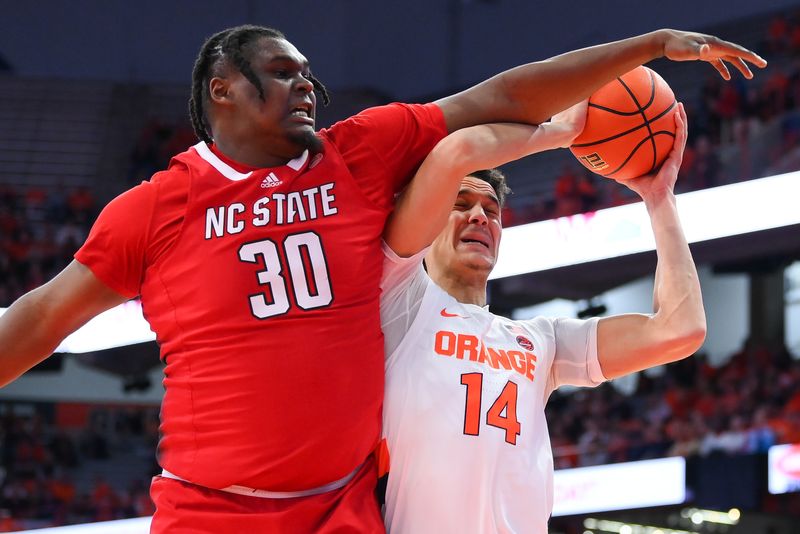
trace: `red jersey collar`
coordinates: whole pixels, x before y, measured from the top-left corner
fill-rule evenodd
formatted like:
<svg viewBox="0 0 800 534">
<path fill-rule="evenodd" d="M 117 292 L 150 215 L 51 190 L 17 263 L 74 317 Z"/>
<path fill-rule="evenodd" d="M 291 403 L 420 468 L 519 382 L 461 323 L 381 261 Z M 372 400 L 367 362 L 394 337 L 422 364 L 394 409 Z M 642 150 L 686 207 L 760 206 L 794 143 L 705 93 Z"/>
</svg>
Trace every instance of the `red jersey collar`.
<svg viewBox="0 0 800 534">
<path fill-rule="evenodd" d="M 193 146 L 199 156 L 227 178 L 234 181 L 242 180 L 247 178 L 255 171 L 259 170 L 259 168 L 248 166 L 232 160 L 220 152 L 214 143 L 209 145 L 202 141 Z M 294 159 L 289 161 L 284 165 L 295 171 L 299 171 L 305 164 L 308 160 L 308 150 L 305 150 L 301 155 Z"/>
</svg>

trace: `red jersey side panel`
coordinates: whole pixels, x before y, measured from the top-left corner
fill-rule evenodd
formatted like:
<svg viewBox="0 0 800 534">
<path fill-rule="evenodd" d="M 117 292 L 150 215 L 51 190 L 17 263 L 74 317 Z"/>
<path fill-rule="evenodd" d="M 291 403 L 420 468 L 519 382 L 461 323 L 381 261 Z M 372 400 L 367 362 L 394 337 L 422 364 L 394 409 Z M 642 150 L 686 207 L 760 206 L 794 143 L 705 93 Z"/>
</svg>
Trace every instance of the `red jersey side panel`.
<svg viewBox="0 0 800 534">
<path fill-rule="evenodd" d="M 143 274 L 134 269 L 119 286 L 129 295 L 139 282 L 145 316 L 156 333 L 166 365 L 160 448 L 160 465 L 180 477 L 213 489 L 237 485 L 276 491 L 294 491 L 316 487 L 344 477 L 364 461 L 379 439 L 383 388 L 383 340 L 380 330 L 378 298 L 382 259 L 380 238 L 393 194 L 445 132 L 441 111 L 432 106 L 390 106 L 369 111 L 368 125 L 351 118 L 322 133 L 325 148 L 321 157 L 301 158 L 281 167 L 240 173 L 216 157 L 203 143 L 174 158 L 170 171 L 156 177 L 157 191 L 149 223 L 144 208 L 150 200 L 143 193 L 140 227 L 147 245 L 140 247 L 138 233 L 119 230 L 116 219 L 131 222 L 111 204 L 96 224 L 113 238 L 89 240 L 76 256 L 103 281 L 114 280 L 114 270 L 127 262 L 142 262 Z M 399 139 L 400 133 L 411 131 L 424 138 Z M 129 250 L 138 250 L 145 260 L 134 258 Z M 101 254 L 95 251 L 101 244 L 111 247 Z M 117 202 L 130 211 L 134 202 Z M 183 202 L 182 213 L 173 208 Z"/>
</svg>

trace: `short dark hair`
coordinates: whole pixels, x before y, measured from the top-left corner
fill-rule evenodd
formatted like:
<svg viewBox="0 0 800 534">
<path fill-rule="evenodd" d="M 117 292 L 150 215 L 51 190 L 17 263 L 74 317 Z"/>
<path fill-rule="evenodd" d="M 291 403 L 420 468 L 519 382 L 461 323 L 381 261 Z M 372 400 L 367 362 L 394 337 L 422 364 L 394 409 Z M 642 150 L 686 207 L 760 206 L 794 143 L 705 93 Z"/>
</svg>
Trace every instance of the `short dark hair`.
<svg viewBox="0 0 800 534">
<path fill-rule="evenodd" d="M 507 184 L 506 176 L 498 169 L 493 168 L 491 169 L 481 170 L 470 173 L 468 176 L 474 177 L 484 181 L 491 185 L 497 196 L 501 209 L 504 205 L 507 196 L 513 192 Z"/>
<path fill-rule="evenodd" d="M 204 104 L 208 97 L 208 83 L 214 72 L 214 67 L 226 60 L 251 82 L 258 91 L 260 98 L 264 99 L 263 88 L 250 63 L 250 54 L 249 45 L 261 38 L 285 39 L 284 33 L 271 28 L 252 25 L 243 25 L 221 31 L 208 38 L 201 48 L 193 67 L 191 95 L 189 101 L 189 112 L 193 129 L 198 138 L 206 142 L 212 142 L 210 130 L 204 108 Z M 325 106 L 330 100 L 327 90 L 321 82 L 309 74 L 308 78 L 312 83 L 315 91 L 319 92 Z"/>
</svg>

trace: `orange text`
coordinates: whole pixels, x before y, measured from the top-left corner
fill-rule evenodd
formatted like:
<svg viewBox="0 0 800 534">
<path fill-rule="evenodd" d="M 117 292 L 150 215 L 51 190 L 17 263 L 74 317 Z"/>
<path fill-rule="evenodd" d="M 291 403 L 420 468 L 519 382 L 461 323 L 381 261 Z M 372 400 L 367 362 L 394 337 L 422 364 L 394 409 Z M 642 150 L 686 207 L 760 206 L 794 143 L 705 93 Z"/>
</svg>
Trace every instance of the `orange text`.
<svg viewBox="0 0 800 534">
<path fill-rule="evenodd" d="M 435 338 L 435 352 L 439 355 L 483 363 L 495 369 L 514 370 L 532 382 L 534 378 L 535 363 L 538 358 L 532 353 L 527 351 L 498 349 L 484 346 L 478 337 L 470 334 L 460 334 L 448 331 L 437 331 Z"/>
</svg>

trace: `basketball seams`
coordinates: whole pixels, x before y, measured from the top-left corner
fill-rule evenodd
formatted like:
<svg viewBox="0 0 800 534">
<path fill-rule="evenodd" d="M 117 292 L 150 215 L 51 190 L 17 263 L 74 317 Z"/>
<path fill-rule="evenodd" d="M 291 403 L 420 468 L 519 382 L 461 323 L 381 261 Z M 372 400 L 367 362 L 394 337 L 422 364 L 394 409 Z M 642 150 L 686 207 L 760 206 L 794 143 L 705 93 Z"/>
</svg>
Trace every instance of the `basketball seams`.
<svg viewBox="0 0 800 534">
<path fill-rule="evenodd" d="M 651 141 L 652 155 L 652 163 L 649 170 L 646 174 L 651 172 L 655 168 L 657 156 L 657 151 L 650 122 L 646 116 L 645 109 L 641 105 L 631 89 L 625 83 L 621 78 L 618 78 L 619 83 L 621 84 L 633 101 L 635 105 L 639 108 L 644 124 L 647 129 L 649 134 L 647 138 Z M 654 97 L 655 89 L 655 81 L 652 73 L 648 73 L 649 75 L 651 87 L 651 102 Z M 631 153 L 625 161 L 627 162 L 641 145 L 641 142 Z"/>
<path fill-rule="evenodd" d="M 641 140 L 634 148 L 630 153 L 626 159 L 614 170 L 608 173 L 604 174 L 604 176 L 609 177 L 623 169 L 628 162 L 636 153 L 641 146 L 649 139 L 654 142 L 655 136 L 662 135 L 667 135 L 674 138 L 675 134 L 671 132 L 665 130 L 661 130 L 654 133 L 652 137 L 647 137 Z M 652 172 L 653 168 L 652 170 L 648 172 Z"/>
<path fill-rule="evenodd" d="M 633 116 L 641 113 L 642 110 L 646 110 L 654 103 L 656 91 L 655 90 L 655 83 L 652 72 L 648 70 L 651 82 L 651 93 L 648 101 L 642 108 L 634 98 L 634 101 L 637 109 L 631 112 L 626 112 L 603 106 L 589 102 L 587 106 L 621 116 Z M 620 82 L 624 86 L 625 86 L 620 76 L 615 79 Z"/>
<path fill-rule="evenodd" d="M 669 107 L 649 120 L 645 116 L 645 124 L 640 124 L 635 127 L 610 137 L 586 143 L 574 144 L 571 147 L 578 148 L 583 148 L 607 142 L 629 134 L 644 127 L 648 124 L 656 121 L 661 118 L 671 110 L 672 110 L 676 102 L 673 100 Z"/>
<path fill-rule="evenodd" d="M 570 149 L 583 166 L 595 173 L 612 179 L 623 180 L 654 172 L 658 165 L 668 154 L 670 140 L 676 137 L 671 115 L 678 103 L 671 89 L 659 75 L 650 69 L 641 66 L 628 73 L 617 78 L 595 92 L 588 104 L 587 127 Z M 649 141 L 650 153 L 641 148 Z M 652 113 L 662 106 L 662 112 Z M 628 112 L 633 107 L 638 111 Z"/>
<path fill-rule="evenodd" d="M 624 161 L 614 170 L 610 172 L 605 174 L 606 177 L 610 177 L 624 168 L 625 166 L 636 153 L 642 145 L 644 145 L 647 141 L 652 139 L 650 137 L 646 137 L 640 141 L 633 149 L 628 155 Z"/>
<path fill-rule="evenodd" d="M 654 76 L 652 70 L 651 72 L 648 68 L 647 72 L 649 76 L 651 84 L 651 91 L 649 99 L 646 105 L 640 108 L 642 111 L 647 110 L 653 103 L 655 99 L 656 90 L 655 89 L 655 85 L 656 85 Z"/>
<path fill-rule="evenodd" d="M 596 104 L 590 103 L 587 106 L 597 109 L 613 114 L 621 116 L 633 116 L 639 114 L 639 111 L 637 110 L 630 112 L 625 112 L 617 110 Z"/>
<path fill-rule="evenodd" d="M 676 133 L 666 130 L 660 130 L 655 132 L 654 131 L 653 137 L 660 135 L 667 135 L 674 138 L 676 137 Z"/>
</svg>

